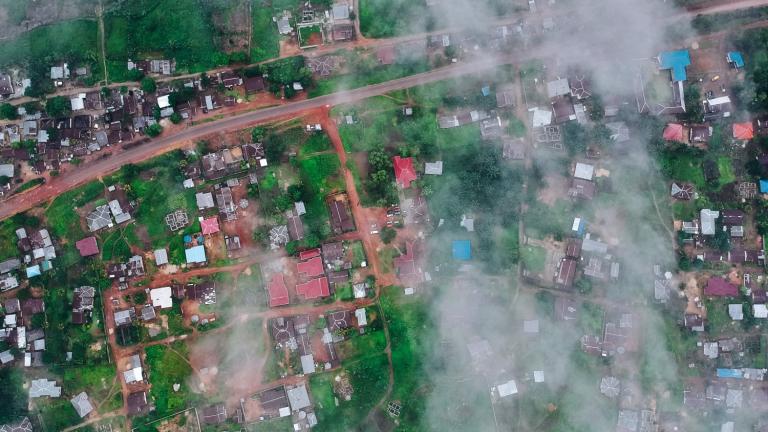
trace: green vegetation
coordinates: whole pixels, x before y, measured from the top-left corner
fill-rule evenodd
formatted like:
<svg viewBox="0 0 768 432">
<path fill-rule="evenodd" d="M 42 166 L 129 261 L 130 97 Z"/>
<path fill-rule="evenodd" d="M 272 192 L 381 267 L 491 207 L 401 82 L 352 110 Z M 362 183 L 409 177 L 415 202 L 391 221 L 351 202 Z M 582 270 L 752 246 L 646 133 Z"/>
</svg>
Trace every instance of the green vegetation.
<svg viewBox="0 0 768 432">
<path fill-rule="evenodd" d="M 42 420 L 47 430 L 63 430 L 70 426 L 80 423 L 80 418 L 73 406 L 67 398 L 59 398 L 57 399 L 51 399 L 48 403 L 41 407 L 40 412 L 42 416 Z"/>
<path fill-rule="evenodd" d="M 38 27 L 25 33 L 12 40 L 4 42 L 0 47 L 0 68 L 5 69 L 11 66 L 20 66 L 25 68 L 33 85 L 25 92 L 28 96 L 39 97 L 54 90 L 53 82 L 50 78 L 50 67 L 64 62 L 68 63 L 70 71 L 74 71 L 75 67 L 82 65 L 88 67 L 92 75 L 86 84 L 91 84 L 100 79 L 100 54 L 98 48 L 98 30 L 96 21 L 86 20 L 71 20 Z"/>
<path fill-rule="evenodd" d="M 3 103 L 0 107 L 0 118 L 4 119 L 13 120 L 18 118 L 18 114 L 17 107 L 8 103 Z"/>
<path fill-rule="evenodd" d="M 142 60 L 148 57 L 171 59 L 175 59 L 177 71 L 195 73 L 227 64 L 230 57 L 215 46 L 213 37 L 216 32 L 211 21 L 211 8 L 216 7 L 217 2 L 203 2 L 199 0 L 162 0 L 158 1 L 138 0 L 123 5 L 105 16 L 106 52 L 111 80 L 120 81 L 137 77 L 129 75 L 126 66 L 127 59 Z"/>
<path fill-rule="evenodd" d="M 547 252 L 544 248 L 537 246 L 526 245 L 520 248 L 520 254 L 522 262 L 526 269 L 532 272 L 537 273 L 544 271 Z"/>
<path fill-rule="evenodd" d="M 393 390 L 390 400 L 399 400 L 403 404 L 400 419 L 403 423 L 402 430 L 420 430 L 420 422 L 424 420 L 424 414 L 426 410 L 424 392 L 428 391 L 430 384 L 425 374 L 425 367 L 424 363 L 428 348 L 426 342 L 435 328 L 428 313 L 427 305 L 421 302 L 406 301 L 400 288 L 389 288 L 385 292 L 380 301 L 382 312 L 387 322 L 391 341 L 394 376 L 394 383 Z"/>
<path fill-rule="evenodd" d="M 301 46 L 310 46 L 310 40 L 313 34 L 320 34 L 321 30 L 319 25 L 316 25 L 308 27 L 303 27 L 299 28 L 299 38 Z M 312 45 L 319 45 L 322 41 L 321 36 L 320 39 L 316 41 L 312 41 Z"/>
<path fill-rule="evenodd" d="M 350 243 L 349 248 L 351 249 L 352 259 L 352 268 L 359 268 L 363 265 L 361 264 L 366 261 L 366 256 L 364 248 L 362 242 L 358 240 Z"/>
<path fill-rule="evenodd" d="M 307 156 L 315 153 L 324 152 L 331 150 L 331 142 L 326 133 L 313 133 L 300 148 L 299 153 L 300 156 Z"/>
<path fill-rule="evenodd" d="M 46 100 L 45 109 L 49 116 L 54 117 L 61 117 L 68 116 L 71 112 L 71 105 L 70 101 L 67 97 L 61 96 L 56 96 Z"/>
<path fill-rule="evenodd" d="M 108 365 L 75 368 L 69 368 L 64 370 L 62 387 L 65 393 L 74 395 L 86 390 L 90 399 L 97 404 L 103 403 L 102 409 L 111 408 L 106 411 L 110 411 L 122 407 L 122 399 L 120 383 L 118 379 L 114 365 Z"/>
<path fill-rule="evenodd" d="M 27 396 L 22 387 L 23 381 L 23 376 L 20 369 L 6 367 L 0 369 L 0 398 L 3 402 L 0 406 L 0 424 L 8 423 L 15 420 L 20 416 L 26 415 L 27 409 Z"/>
<path fill-rule="evenodd" d="M 150 372 L 149 378 L 152 385 L 150 392 L 155 402 L 156 410 L 152 415 L 158 418 L 183 409 L 191 402 L 191 396 L 188 385 L 188 379 L 192 373 L 192 369 L 187 359 L 188 352 L 187 347 L 183 342 L 176 342 L 168 346 L 157 345 L 146 348 L 146 363 Z M 179 391 L 174 391 L 173 386 L 176 384 L 180 385 Z"/>
<path fill-rule="evenodd" d="M 747 24 L 757 22 L 768 18 L 768 7 L 757 7 L 753 8 L 743 9 L 730 12 L 714 14 L 701 14 L 696 16 L 691 22 L 691 26 L 700 34 L 707 34 L 727 30 L 735 29 Z"/>
<path fill-rule="evenodd" d="M 149 126 L 144 129 L 145 134 L 150 137 L 155 137 L 159 136 L 162 132 L 164 128 L 158 123 L 156 123 Z"/>
<path fill-rule="evenodd" d="M 153 78 L 149 77 L 145 77 L 141 80 L 140 84 L 142 91 L 149 93 L 153 93 L 156 91 L 157 87 L 156 81 Z"/>
<path fill-rule="evenodd" d="M 313 374 L 310 379 L 310 388 L 317 407 L 318 424 L 314 429 L 321 431 L 347 431 L 353 429 L 364 421 L 368 413 L 383 395 L 387 388 L 388 362 L 385 354 L 375 354 L 355 358 L 342 364 L 343 371 L 348 375 L 353 391 L 351 400 L 347 401 L 340 397 L 338 406 L 334 405 L 333 378 L 337 373 Z"/>
<path fill-rule="evenodd" d="M 272 21 L 273 11 L 269 8 L 263 6 L 261 2 L 253 0 L 252 11 L 252 24 L 253 32 L 251 43 L 251 62 L 258 62 L 278 57 L 279 53 L 279 36 L 277 31 L 276 24 Z"/>
<path fill-rule="evenodd" d="M 16 189 L 15 193 L 20 193 L 27 190 L 31 189 L 37 186 L 45 183 L 45 179 L 43 178 L 35 178 L 33 179 L 28 181 L 24 183 L 18 188 Z"/>
</svg>

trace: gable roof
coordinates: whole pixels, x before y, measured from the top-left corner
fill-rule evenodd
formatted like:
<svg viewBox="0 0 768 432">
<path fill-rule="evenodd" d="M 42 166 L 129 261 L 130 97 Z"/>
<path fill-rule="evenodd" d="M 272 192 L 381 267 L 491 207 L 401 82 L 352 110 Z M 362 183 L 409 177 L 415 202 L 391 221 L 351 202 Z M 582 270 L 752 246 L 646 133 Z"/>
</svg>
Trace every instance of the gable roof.
<svg viewBox="0 0 768 432">
<path fill-rule="evenodd" d="M 711 277 L 707 282 L 705 289 L 705 295 L 721 297 L 726 296 L 731 297 L 735 297 L 739 295 L 739 288 L 729 282 L 725 279 L 721 277 Z"/>
<path fill-rule="evenodd" d="M 86 257 L 98 254 L 99 250 L 96 238 L 92 236 L 80 240 L 75 243 L 76 247 L 80 253 L 81 257 Z"/>
<path fill-rule="evenodd" d="M 212 218 L 205 219 L 201 221 L 201 230 L 203 235 L 213 234 L 220 231 L 218 220 L 216 217 L 210 217 Z"/>
<path fill-rule="evenodd" d="M 269 301 L 270 308 L 289 304 L 289 295 L 287 287 L 285 283 L 283 273 L 276 273 L 272 275 L 268 285 Z"/>
<path fill-rule="evenodd" d="M 297 270 L 301 276 L 309 278 L 322 275 L 324 273 L 323 268 L 322 258 L 317 256 L 306 261 L 300 262 L 297 265 Z"/>
<path fill-rule="evenodd" d="M 330 295 L 329 284 L 326 277 L 320 277 L 298 285 L 296 287 L 297 294 L 301 295 L 306 300 L 329 296 Z"/>
<path fill-rule="evenodd" d="M 740 140 L 750 140 L 754 138 L 754 133 L 753 124 L 750 122 L 744 122 L 742 123 L 734 123 L 732 127 L 733 131 L 733 138 Z"/>
<path fill-rule="evenodd" d="M 409 188 L 412 181 L 416 180 L 417 176 L 413 166 L 413 161 L 412 157 L 402 158 L 398 156 L 393 157 L 394 170 L 397 184 L 403 188 Z"/>
<path fill-rule="evenodd" d="M 663 132 L 663 136 L 664 140 L 669 141 L 673 141 L 682 142 L 684 139 L 684 129 L 682 124 L 674 123 L 668 123 Z"/>
</svg>

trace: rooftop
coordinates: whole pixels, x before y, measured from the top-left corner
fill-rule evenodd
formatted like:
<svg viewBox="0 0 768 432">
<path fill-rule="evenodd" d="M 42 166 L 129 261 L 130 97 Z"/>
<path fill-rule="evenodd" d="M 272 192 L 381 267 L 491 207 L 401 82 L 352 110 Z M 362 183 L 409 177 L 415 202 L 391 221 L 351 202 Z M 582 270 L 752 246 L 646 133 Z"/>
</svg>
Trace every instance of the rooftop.
<svg viewBox="0 0 768 432">
<path fill-rule="evenodd" d="M 669 51 L 660 53 L 658 58 L 661 70 L 671 70 L 672 81 L 685 81 L 687 78 L 686 68 L 691 64 L 690 56 L 688 50 L 678 50 L 674 51 Z"/>
</svg>

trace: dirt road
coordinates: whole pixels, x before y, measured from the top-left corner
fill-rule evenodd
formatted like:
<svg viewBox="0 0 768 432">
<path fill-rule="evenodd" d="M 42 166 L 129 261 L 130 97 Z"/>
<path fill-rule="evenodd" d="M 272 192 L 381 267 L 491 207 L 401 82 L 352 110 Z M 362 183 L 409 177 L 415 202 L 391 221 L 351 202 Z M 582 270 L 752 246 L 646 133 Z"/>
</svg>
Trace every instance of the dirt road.
<svg viewBox="0 0 768 432">
<path fill-rule="evenodd" d="M 348 102 L 352 102 L 398 90 L 452 78 L 492 68 L 500 64 L 511 62 L 512 58 L 502 57 L 469 63 L 455 64 L 424 73 L 369 86 L 310 99 L 303 100 L 235 115 L 224 119 L 191 126 L 175 134 L 159 138 L 109 157 L 95 161 L 76 170 L 65 172 L 44 185 L 31 191 L 12 196 L 0 205 L 0 220 L 43 203 L 69 190 L 98 177 L 115 171 L 124 165 L 139 162 L 207 136 L 228 130 L 239 129 L 272 120 L 283 118 L 290 118 L 302 112 Z"/>
</svg>

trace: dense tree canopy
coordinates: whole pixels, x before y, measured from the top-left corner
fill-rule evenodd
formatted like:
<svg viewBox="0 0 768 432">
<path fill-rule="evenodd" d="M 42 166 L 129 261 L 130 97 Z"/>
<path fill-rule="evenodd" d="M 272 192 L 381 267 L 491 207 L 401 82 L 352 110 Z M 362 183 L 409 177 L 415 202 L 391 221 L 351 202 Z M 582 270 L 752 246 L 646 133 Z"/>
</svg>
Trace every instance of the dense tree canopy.
<svg viewBox="0 0 768 432">
<path fill-rule="evenodd" d="M 18 369 L 8 368 L 2 368 L 0 371 L 0 402 L 0 424 L 8 423 L 17 420 L 19 416 L 25 415 L 27 407 L 27 398 L 22 388 L 22 375 Z"/>
</svg>

